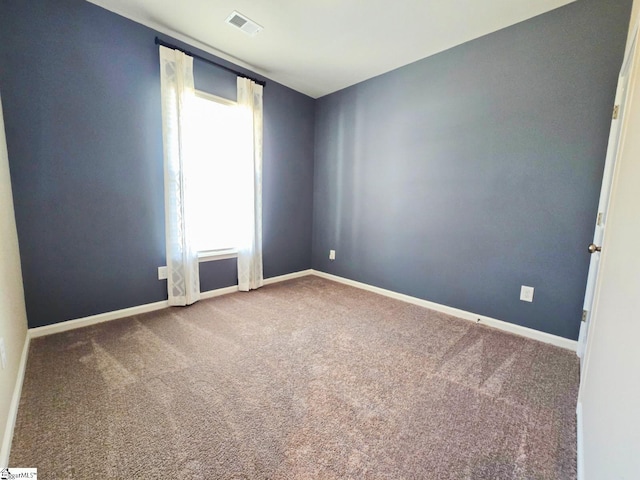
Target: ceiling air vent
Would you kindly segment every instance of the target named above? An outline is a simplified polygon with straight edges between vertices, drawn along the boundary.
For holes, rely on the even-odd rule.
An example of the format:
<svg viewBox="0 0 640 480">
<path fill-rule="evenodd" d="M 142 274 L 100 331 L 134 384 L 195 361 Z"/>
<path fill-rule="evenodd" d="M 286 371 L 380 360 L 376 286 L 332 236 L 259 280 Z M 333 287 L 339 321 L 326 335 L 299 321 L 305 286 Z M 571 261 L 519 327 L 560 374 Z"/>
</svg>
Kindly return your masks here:
<svg viewBox="0 0 640 480">
<path fill-rule="evenodd" d="M 226 20 L 227 23 L 234 26 L 238 28 L 245 33 L 251 36 L 254 36 L 261 31 L 263 27 L 254 22 L 245 16 L 241 14 L 236 11 L 234 11 Z"/>
</svg>

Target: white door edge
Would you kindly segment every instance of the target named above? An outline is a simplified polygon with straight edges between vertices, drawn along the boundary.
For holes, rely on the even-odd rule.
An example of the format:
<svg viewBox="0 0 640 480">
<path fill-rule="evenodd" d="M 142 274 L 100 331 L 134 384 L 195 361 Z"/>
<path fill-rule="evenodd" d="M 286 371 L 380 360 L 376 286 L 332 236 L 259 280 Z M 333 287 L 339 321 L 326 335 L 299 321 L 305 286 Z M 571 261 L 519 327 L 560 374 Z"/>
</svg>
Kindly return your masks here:
<svg viewBox="0 0 640 480">
<path fill-rule="evenodd" d="M 618 106 L 618 117 L 612 119 L 601 189 L 593 238 L 593 244 L 603 246 L 606 240 L 605 235 L 608 208 L 609 206 L 614 178 L 615 167 L 619 153 L 619 148 L 621 137 L 621 124 L 628 101 L 628 88 L 631 70 L 633 66 L 633 54 L 635 50 L 638 30 L 638 25 L 636 22 L 630 42 L 625 54 L 619 77 L 614 105 Z M 593 309 L 594 297 L 601 254 L 597 252 L 591 255 L 583 308 L 586 312 L 586 319 L 581 323 L 576 354 L 580 357 L 581 379 L 586 369 L 585 359 L 588 340 L 588 333 L 591 321 L 591 313 Z"/>
</svg>

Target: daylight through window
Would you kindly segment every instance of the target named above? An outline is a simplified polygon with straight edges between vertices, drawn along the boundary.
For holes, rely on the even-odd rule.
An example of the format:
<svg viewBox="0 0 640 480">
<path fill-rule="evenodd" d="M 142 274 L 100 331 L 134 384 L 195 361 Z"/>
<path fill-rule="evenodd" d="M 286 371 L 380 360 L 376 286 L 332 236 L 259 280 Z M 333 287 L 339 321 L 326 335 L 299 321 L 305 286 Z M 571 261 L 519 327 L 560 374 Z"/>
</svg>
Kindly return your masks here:
<svg viewBox="0 0 640 480">
<path fill-rule="evenodd" d="M 252 138 L 243 115 L 243 111 L 236 103 L 199 92 L 191 100 L 187 110 L 187 126 L 185 134 L 186 161 L 185 172 L 189 195 L 188 223 L 194 243 L 194 247 L 200 252 L 234 248 L 239 248 L 247 236 L 243 229 L 246 222 L 239 221 L 251 205 L 251 189 L 252 165 L 246 159 L 251 157 L 245 151 L 251 146 Z"/>
</svg>

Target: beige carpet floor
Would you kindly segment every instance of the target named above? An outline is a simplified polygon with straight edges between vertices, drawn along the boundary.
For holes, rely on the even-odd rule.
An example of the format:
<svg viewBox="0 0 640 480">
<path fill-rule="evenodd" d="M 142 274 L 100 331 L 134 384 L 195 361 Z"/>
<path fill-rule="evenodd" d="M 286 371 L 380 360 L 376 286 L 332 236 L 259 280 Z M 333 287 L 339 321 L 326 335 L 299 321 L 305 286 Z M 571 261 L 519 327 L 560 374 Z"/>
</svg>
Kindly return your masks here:
<svg viewBox="0 0 640 480">
<path fill-rule="evenodd" d="M 32 340 L 10 460 L 11 466 L 38 467 L 39 478 L 116 479 L 177 478 L 192 479 L 575 479 L 575 407 L 578 383 L 578 361 L 574 353 L 316 277 L 305 277 L 247 293 L 238 293 L 199 302 L 191 307 L 169 309 Z"/>
</svg>

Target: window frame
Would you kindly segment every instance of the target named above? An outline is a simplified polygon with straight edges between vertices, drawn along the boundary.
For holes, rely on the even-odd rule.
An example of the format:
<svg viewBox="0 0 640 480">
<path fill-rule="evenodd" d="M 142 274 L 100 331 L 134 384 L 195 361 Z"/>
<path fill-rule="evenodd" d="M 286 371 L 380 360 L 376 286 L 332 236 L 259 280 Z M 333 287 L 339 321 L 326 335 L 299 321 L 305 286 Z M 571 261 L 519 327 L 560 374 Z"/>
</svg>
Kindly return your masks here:
<svg viewBox="0 0 640 480">
<path fill-rule="evenodd" d="M 202 251 L 198 251 L 198 263 L 228 259 L 233 258 L 238 258 L 238 250 L 234 248 L 229 249 L 211 250 Z"/>
</svg>

